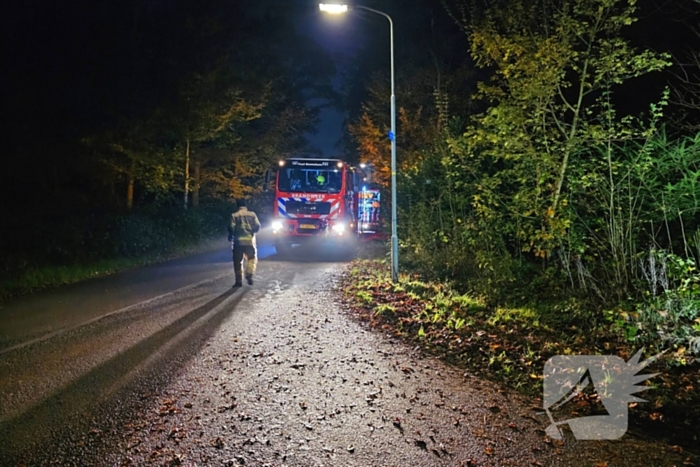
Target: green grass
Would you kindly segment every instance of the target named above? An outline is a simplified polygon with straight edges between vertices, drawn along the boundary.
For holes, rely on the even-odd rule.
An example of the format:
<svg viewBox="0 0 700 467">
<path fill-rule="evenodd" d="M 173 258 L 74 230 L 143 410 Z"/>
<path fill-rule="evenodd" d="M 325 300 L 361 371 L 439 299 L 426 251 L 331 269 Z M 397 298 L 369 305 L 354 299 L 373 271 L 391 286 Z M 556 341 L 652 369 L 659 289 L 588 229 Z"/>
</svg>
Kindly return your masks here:
<svg viewBox="0 0 700 467">
<path fill-rule="evenodd" d="M 160 252 L 155 252 L 135 258 L 120 258 L 100 260 L 89 264 L 59 265 L 50 265 L 42 267 L 34 267 L 17 273 L 11 278 L 0 283 L 0 304 L 10 299 L 43 290 L 76 283 L 95 278 L 107 276 L 119 272 L 145 266 L 212 249 L 217 241 L 209 241 L 197 244 L 183 245 L 168 253 Z"/>
<path fill-rule="evenodd" d="M 182 256 L 213 247 L 211 242 L 224 240 L 226 233 L 226 225 L 233 207 L 224 203 L 214 204 L 184 211 L 179 205 L 164 203 L 138 207 L 128 213 L 82 212 L 53 213 L 51 219 L 28 216 L 13 219 L 14 229 L 0 254 L 3 260 L 0 266 L 0 302 L 40 290 L 73 283 Z"/>
</svg>

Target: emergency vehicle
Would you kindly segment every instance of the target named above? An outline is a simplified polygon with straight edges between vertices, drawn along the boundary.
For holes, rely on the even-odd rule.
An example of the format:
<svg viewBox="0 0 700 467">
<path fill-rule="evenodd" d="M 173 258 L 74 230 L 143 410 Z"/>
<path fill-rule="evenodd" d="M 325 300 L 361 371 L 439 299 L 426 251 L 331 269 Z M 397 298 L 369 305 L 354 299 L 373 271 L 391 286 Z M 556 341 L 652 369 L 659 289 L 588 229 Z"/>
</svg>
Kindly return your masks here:
<svg viewBox="0 0 700 467">
<path fill-rule="evenodd" d="M 380 201 L 381 194 L 379 189 L 368 188 L 364 185 L 358 195 L 358 234 L 366 236 L 370 234 L 374 236 L 381 233 L 381 224 Z"/>
<path fill-rule="evenodd" d="M 357 219 L 358 203 L 357 175 L 353 167 L 339 159 L 288 159 L 280 161 L 277 171 L 272 228 L 278 253 L 286 253 L 294 245 L 321 238 L 339 241 L 343 244 L 349 246 L 358 233 Z"/>
</svg>

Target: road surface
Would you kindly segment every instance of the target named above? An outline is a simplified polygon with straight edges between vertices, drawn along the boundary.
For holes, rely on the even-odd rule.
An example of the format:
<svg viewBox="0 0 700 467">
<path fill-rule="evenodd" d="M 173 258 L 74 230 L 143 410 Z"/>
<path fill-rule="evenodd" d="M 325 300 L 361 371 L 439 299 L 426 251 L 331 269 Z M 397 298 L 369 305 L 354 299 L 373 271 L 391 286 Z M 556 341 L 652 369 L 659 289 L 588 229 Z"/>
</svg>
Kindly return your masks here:
<svg viewBox="0 0 700 467">
<path fill-rule="evenodd" d="M 430 358 L 403 343 L 366 329 L 353 319 L 338 300 L 337 281 L 347 261 L 336 249 L 311 246 L 286 259 L 278 258 L 271 247 L 262 247 L 256 285 L 234 290 L 229 251 L 225 249 L 68 287 L 6 305 L 0 315 L 0 465 L 44 465 L 415 466 L 531 465 L 574 466 L 682 466 L 685 456 L 664 445 L 627 437 L 615 442 L 557 442 L 542 435 L 547 422 L 530 403 L 491 384 Z"/>
</svg>

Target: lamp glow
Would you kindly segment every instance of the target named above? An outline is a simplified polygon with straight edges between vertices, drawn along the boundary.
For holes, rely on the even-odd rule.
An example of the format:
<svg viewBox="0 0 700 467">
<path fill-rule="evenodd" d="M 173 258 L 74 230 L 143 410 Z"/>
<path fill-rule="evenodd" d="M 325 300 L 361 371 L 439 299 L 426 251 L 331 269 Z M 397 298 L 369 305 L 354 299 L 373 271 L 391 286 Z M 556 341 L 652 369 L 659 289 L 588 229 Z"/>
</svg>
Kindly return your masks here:
<svg viewBox="0 0 700 467">
<path fill-rule="evenodd" d="M 330 4 L 318 4 L 321 11 L 332 14 L 342 14 L 348 11 L 348 5 Z"/>
</svg>

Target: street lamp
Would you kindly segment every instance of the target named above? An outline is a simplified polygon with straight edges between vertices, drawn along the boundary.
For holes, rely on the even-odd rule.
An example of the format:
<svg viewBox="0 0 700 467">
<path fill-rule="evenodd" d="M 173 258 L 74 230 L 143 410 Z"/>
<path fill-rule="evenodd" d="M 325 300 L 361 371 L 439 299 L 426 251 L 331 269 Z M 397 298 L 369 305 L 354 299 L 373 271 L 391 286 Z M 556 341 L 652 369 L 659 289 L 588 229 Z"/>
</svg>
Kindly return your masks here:
<svg viewBox="0 0 700 467">
<path fill-rule="evenodd" d="M 396 127 L 395 122 L 396 118 L 395 101 L 394 70 L 394 51 L 393 22 L 390 16 L 383 12 L 368 7 L 357 5 L 353 5 L 352 9 L 360 9 L 381 15 L 388 19 L 390 26 L 391 79 L 391 129 L 389 133 L 389 138 L 391 142 L 391 184 L 392 206 L 392 217 L 391 221 L 392 227 L 391 243 L 392 279 L 394 283 L 398 282 L 398 247 L 397 224 L 397 205 L 396 182 Z M 337 4 L 319 4 L 320 10 L 327 13 L 334 14 L 342 14 L 352 10 L 350 6 Z"/>
</svg>

